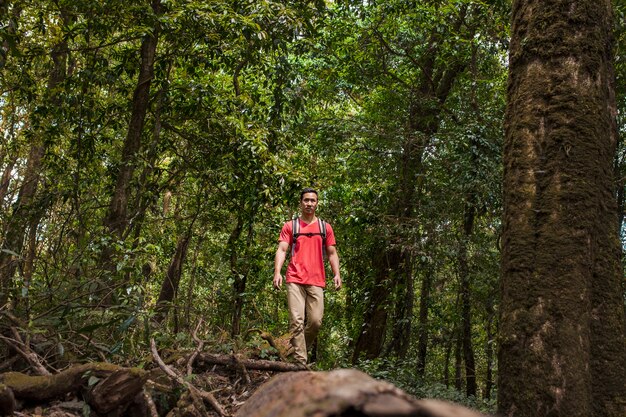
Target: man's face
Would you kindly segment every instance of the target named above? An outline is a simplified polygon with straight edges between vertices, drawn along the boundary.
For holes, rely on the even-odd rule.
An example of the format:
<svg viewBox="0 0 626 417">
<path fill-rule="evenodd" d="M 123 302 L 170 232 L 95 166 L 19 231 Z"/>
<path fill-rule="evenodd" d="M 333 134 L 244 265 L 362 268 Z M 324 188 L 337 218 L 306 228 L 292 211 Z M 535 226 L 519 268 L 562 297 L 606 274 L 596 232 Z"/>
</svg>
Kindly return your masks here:
<svg viewBox="0 0 626 417">
<path fill-rule="evenodd" d="M 303 194 L 300 204 L 300 208 L 303 214 L 314 214 L 318 203 L 318 199 L 316 194 L 311 192 L 312 193 L 307 193 Z"/>
</svg>

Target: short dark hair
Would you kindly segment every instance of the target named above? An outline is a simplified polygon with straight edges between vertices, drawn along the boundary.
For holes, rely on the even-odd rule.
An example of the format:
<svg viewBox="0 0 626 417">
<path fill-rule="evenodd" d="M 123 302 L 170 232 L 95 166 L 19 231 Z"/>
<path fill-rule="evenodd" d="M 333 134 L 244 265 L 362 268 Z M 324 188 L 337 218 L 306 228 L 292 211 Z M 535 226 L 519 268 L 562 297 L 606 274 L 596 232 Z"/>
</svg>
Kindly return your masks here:
<svg viewBox="0 0 626 417">
<path fill-rule="evenodd" d="M 304 194 L 308 193 L 312 193 L 316 194 L 317 197 L 318 195 L 317 189 L 316 191 L 315 189 L 308 187 L 307 187 L 303 189 L 300 194 L 300 201 L 302 201 Z"/>
</svg>

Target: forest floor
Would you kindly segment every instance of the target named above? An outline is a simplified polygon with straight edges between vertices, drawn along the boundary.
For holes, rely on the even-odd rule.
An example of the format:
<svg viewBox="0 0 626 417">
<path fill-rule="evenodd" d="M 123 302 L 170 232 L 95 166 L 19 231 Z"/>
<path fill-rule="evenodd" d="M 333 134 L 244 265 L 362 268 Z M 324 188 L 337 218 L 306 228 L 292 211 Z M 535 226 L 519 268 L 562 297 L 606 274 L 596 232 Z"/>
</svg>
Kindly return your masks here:
<svg viewBox="0 0 626 417">
<path fill-rule="evenodd" d="M 234 416 L 238 410 L 245 402 L 259 387 L 273 376 L 277 372 L 252 370 L 247 371 L 248 379 L 241 373 L 227 367 L 216 365 L 211 369 L 197 375 L 190 379 L 195 386 L 213 394 L 216 400 L 220 404 L 227 415 Z M 37 404 L 26 404 L 22 410 L 13 412 L 16 417 L 26 416 L 33 417 L 83 417 L 96 415 L 79 393 L 69 393 L 63 398 Z M 152 399 L 158 415 L 168 415 L 169 411 L 176 415 L 186 415 L 177 411 L 172 411 L 176 408 L 182 409 L 180 402 L 186 402 L 180 390 L 173 386 L 171 392 L 166 392 L 161 389 L 152 389 Z M 207 406 L 205 416 L 221 416 L 218 412 Z M 135 415 L 144 414 L 140 412 Z"/>
</svg>

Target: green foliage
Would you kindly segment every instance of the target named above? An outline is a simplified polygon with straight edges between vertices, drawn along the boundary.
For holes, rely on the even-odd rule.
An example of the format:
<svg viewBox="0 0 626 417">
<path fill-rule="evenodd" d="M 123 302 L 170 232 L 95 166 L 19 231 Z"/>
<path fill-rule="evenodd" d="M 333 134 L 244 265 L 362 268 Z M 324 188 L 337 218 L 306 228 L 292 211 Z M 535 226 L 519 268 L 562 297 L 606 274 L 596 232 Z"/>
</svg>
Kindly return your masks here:
<svg viewBox="0 0 626 417">
<path fill-rule="evenodd" d="M 426 380 L 415 377 L 414 364 L 407 362 L 390 361 L 385 359 L 362 361 L 357 364 L 357 368 L 371 375 L 372 377 L 390 382 L 419 399 L 435 399 L 452 402 L 464 405 L 484 413 L 493 414 L 495 411 L 495 400 L 486 400 L 474 397 L 468 397 L 461 392 L 452 387 L 436 382 L 430 382 Z"/>
<path fill-rule="evenodd" d="M 476 221 L 467 245 L 471 289 L 472 337 L 475 348 L 479 388 L 485 391 L 487 368 L 495 364 L 486 351 L 496 343 L 486 326 L 496 326 L 499 251 L 502 121 L 505 104 L 509 1 L 481 2 L 461 0 L 361 2 L 163 1 L 158 14 L 146 2 L 110 0 L 65 2 L 0 2 L 0 169 L 10 180 L 0 185 L 1 256 L 20 265 L 7 281 L 15 314 L 46 338 L 46 356 L 52 365 L 78 358 L 140 363 L 147 361 L 151 336 L 164 348 L 191 348 L 195 343 L 190 335 L 201 318 L 200 335 L 217 353 L 251 349 L 263 358 L 275 358 L 277 353 L 247 331 L 260 328 L 277 336 L 287 333 L 286 293 L 271 288 L 276 240 L 283 223 L 297 214 L 299 189 L 310 185 L 320 188 L 319 216 L 332 224 L 336 233 L 345 290 L 326 292 L 326 311 L 318 345 L 318 369 L 348 366 L 376 280 L 375 256 L 387 246 L 412 253 L 414 283 L 411 339 L 406 359 L 382 358 L 357 365 L 376 377 L 388 379 L 417 396 L 449 399 L 492 412 L 492 403 L 468 398 L 442 385 L 455 363 L 453 351 L 462 321 L 458 262 L 466 201 L 475 203 Z M 140 47 L 145 35 L 157 36 L 158 43 L 139 151 L 131 156 L 134 172 L 129 182 L 128 226 L 120 236 L 111 236 L 104 223 L 124 155 L 124 148 L 140 69 Z M 160 323 L 156 303 L 174 260 L 180 237 L 190 237 L 175 298 L 167 301 L 168 315 Z M 624 108 L 624 50 L 623 5 L 616 3 L 618 102 Z M 19 206 L 36 144 L 45 150 L 35 181 L 38 186 L 33 202 Z M 418 137 L 422 144 L 409 185 L 402 184 L 407 142 Z M 417 378 L 418 334 L 426 329 L 429 343 L 424 377 Z M 433 279 L 424 330 L 417 320 L 419 304 L 426 278 Z M 7 246 L 9 231 L 23 217 L 22 247 Z M 458 70 L 444 101 L 434 87 L 453 69 Z M 411 216 L 402 216 L 396 209 L 404 193 L 410 193 Z M 401 296 L 394 290 L 385 308 L 390 318 Z M 115 268 L 106 268 L 101 260 L 109 250 Z M 617 167 L 624 173 L 623 157 Z"/>
</svg>

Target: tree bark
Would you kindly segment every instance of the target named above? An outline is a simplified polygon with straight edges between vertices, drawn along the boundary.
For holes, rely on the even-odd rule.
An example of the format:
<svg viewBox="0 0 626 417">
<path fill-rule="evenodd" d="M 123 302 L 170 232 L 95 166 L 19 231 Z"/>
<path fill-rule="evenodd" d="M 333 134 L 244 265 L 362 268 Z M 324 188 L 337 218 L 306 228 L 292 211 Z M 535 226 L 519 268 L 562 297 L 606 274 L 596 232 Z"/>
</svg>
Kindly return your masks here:
<svg viewBox="0 0 626 417">
<path fill-rule="evenodd" d="M 242 417 L 305 417 L 309 416 L 324 417 L 338 416 L 385 417 L 410 417 L 415 416 L 450 417 L 479 417 L 480 414 L 460 406 L 433 400 L 417 400 L 391 384 L 383 381 L 376 380 L 362 372 L 352 369 L 341 369 L 330 372 L 291 372 L 276 376 L 259 388 L 255 393 L 239 410 L 236 415 Z"/>
<path fill-rule="evenodd" d="M 243 366 L 247 369 L 251 369 L 264 371 L 285 372 L 300 371 L 305 369 L 303 365 L 298 363 L 292 363 L 269 360 L 249 359 L 239 359 L 235 358 L 231 355 L 221 355 L 211 354 L 204 352 L 200 352 L 195 362 L 194 367 L 201 370 L 208 369 L 216 365 L 221 365 L 237 369 L 241 366 Z"/>
<path fill-rule="evenodd" d="M 613 172 L 616 138 L 614 79 L 612 63 L 612 8 L 610 0 L 547 1 L 516 0 L 513 5 L 504 155 L 504 203 L 498 392 L 498 411 L 505 416 L 626 416 L 624 329 L 624 315 L 621 283 L 622 276 Z"/>
</svg>

